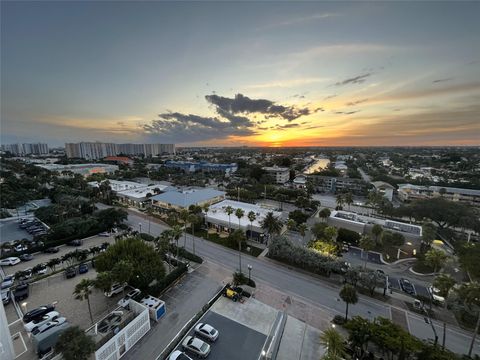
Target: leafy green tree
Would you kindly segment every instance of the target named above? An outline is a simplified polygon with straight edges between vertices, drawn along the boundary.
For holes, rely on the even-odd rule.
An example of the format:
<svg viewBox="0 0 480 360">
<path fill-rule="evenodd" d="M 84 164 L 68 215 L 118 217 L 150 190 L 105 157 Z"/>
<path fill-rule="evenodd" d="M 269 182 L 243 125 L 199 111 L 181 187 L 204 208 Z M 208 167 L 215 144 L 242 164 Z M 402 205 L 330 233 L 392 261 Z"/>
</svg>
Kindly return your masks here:
<svg viewBox="0 0 480 360">
<path fill-rule="evenodd" d="M 289 213 L 289 219 L 293 219 L 297 224 L 305 223 L 308 219 L 309 218 L 308 214 L 305 213 L 300 210 L 294 210 Z"/>
<path fill-rule="evenodd" d="M 290 219 L 289 219 L 286 224 L 288 229 L 291 230 L 295 229 L 296 225 L 297 225 L 295 221 L 296 220 Z"/>
<path fill-rule="evenodd" d="M 460 246 L 457 251 L 459 262 L 462 268 L 467 272 L 474 278 L 479 279 L 480 277 L 480 267 L 478 264 L 480 257 L 480 243 L 465 243 Z"/>
<path fill-rule="evenodd" d="M 316 223 L 312 226 L 311 231 L 313 235 L 314 235 L 315 239 L 320 239 L 325 238 L 325 229 L 328 227 L 327 224 L 323 223 Z"/>
<path fill-rule="evenodd" d="M 371 232 L 374 236 L 375 241 L 378 246 L 380 243 L 381 236 L 383 232 L 383 228 L 381 225 L 377 224 L 376 224 L 374 225 L 373 226 Z"/>
<path fill-rule="evenodd" d="M 92 292 L 91 288 L 92 289 L 95 283 L 93 280 L 89 279 L 82 279 L 81 282 L 76 285 L 73 294 L 75 298 L 75 299 L 83 301 L 83 300 L 87 300 L 88 308 L 91 321 L 93 324 L 93 319 L 90 302 L 90 296 Z"/>
<path fill-rule="evenodd" d="M 329 360 L 339 360 L 343 359 L 346 355 L 344 340 L 341 334 L 336 330 L 332 328 L 329 328 L 323 332 L 320 336 L 320 342 L 326 349 L 326 353 L 322 359 Z"/>
<path fill-rule="evenodd" d="M 364 268 L 366 269 L 368 258 L 368 252 L 374 249 L 375 245 L 375 241 L 370 238 L 370 237 L 365 235 L 361 237 L 359 244 L 362 249 L 365 253 L 364 264 Z"/>
<path fill-rule="evenodd" d="M 64 360 L 85 360 L 89 359 L 91 355 L 96 349 L 96 344 L 93 338 L 88 335 L 82 330 L 77 326 L 72 326 L 63 331 L 59 337 L 57 342 L 55 346 L 55 350 L 61 353 Z"/>
<path fill-rule="evenodd" d="M 99 223 L 106 229 L 111 229 L 116 226 L 120 224 L 128 219 L 128 214 L 125 210 L 117 208 L 110 208 L 103 210 L 99 210 L 93 214 L 98 218 Z"/>
<path fill-rule="evenodd" d="M 480 326 L 480 282 L 471 282 L 469 283 L 463 283 L 457 290 L 458 296 L 463 302 L 465 307 L 475 313 L 477 318 L 476 325 L 473 334 L 468 353 L 468 357 L 471 357 L 475 340 L 479 330 Z"/>
<path fill-rule="evenodd" d="M 58 258 L 51 258 L 46 264 L 46 265 L 53 273 L 56 269 L 56 266 L 60 265 L 62 261 Z"/>
<path fill-rule="evenodd" d="M 342 288 L 339 294 L 340 298 L 346 303 L 346 309 L 345 318 L 346 322 L 348 320 L 348 316 L 349 304 L 354 304 L 358 302 L 358 298 L 356 290 L 352 285 L 346 284 L 342 287 Z"/>
<path fill-rule="evenodd" d="M 453 353 L 445 349 L 439 349 L 438 347 L 431 344 L 424 344 L 421 350 L 416 356 L 416 360 L 460 360 L 460 357 Z"/>
<path fill-rule="evenodd" d="M 368 344 L 372 337 L 373 327 L 371 322 L 359 316 L 355 316 L 343 326 L 349 331 L 349 341 L 353 346 L 355 348 L 360 348 L 360 354 L 365 353 L 368 349 Z"/>
<path fill-rule="evenodd" d="M 98 256 L 95 263 L 97 272 L 111 271 L 117 263 L 123 260 L 129 262 L 132 266 L 132 270 L 130 279 L 131 285 L 136 287 L 143 291 L 147 290 L 149 285 L 153 282 L 162 280 L 165 274 L 165 270 L 162 260 L 158 255 L 152 246 L 137 238 L 127 238 L 116 243 L 108 247 L 106 251 Z"/>
<path fill-rule="evenodd" d="M 336 241 L 340 243 L 345 243 L 357 246 L 361 238 L 360 234 L 358 232 L 350 230 L 344 228 L 340 228 L 339 227 Z"/>
<path fill-rule="evenodd" d="M 448 257 L 443 251 L 436 249 L 431 249 L 425 253 L 425 263 L 432 267 L 435 273 L 439 271 L 444 263 L 447 259 Z"/>
<path fill-rule="evenodd" d="M 111 288 L 114 282 L 111 272 L 107 271 L 102 271 L 104 272 L 98 272 L 97 276 L 94 282 L 94 286 L 104 292 L 110 291 Z"/>
<path fill-rule="evenodd" d="M 132 274 L 133 270 L 133 265 L 127 260 L 119 260 L 114 266 L 111 271 L 113 280 L 118 283 L 123 284 L 128 284 L 130 281 Z M 123 291 L 124 296 L 124 292 L 125 288 Z"/>
<path fill-rule="evenodd" d="M 335 227 L 331 226 L 327 226 L 324 230 L 324 234 L 325 240 L 329 242 L 334 241 L 337 235 L 337 230 Z"/>
<path fill-rule="evenodd" d="M 322 209 L 319 213 L 319 217 L 323 219 L 323 220 L 325 223 L 327 218 L 328 219 L 330 217 L 331 213 L 331 211 L 327 208 Z"/>
<path fill-rule="evenodd" d="M 422 225 L 422 241 L 425 245 L 430 246 L 435 239 L 436 237 L 436 227 L 431 223 L 426 223 Z"/>
</svg>

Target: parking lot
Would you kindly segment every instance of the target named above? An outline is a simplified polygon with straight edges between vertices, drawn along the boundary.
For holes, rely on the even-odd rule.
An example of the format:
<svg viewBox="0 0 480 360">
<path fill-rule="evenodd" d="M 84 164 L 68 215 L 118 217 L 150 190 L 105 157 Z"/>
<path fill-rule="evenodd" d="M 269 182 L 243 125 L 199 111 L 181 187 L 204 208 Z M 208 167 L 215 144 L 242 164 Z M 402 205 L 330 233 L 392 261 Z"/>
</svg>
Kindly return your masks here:
<svg viewBox="0 0 480 360">
<path fill-rule="evenodd" d="M 20 228 L 18 223 L 16 219 L 11 219 L 7 220 L 0 221 L 0 243 L 12 242 L 16 240 L 20 240 L 24 239 L 31 240 L 33 239 L 32 235 L 25 230 Z"/>
<path fill-rule="evenodd" d="M 233 360 L 257 360 L 277 315 L 278 311 L 252 298 L 246 300 L 245 303 L 234 302 L 227 298 L 221 297 L 203 317 L 198 322 L 207 323 L 219 331 L 219 338 L 213 343 L 211 343 L 211 352 L 207 359 L 216 360 L 222 360 L 226 359 Z M 194 335 L 194 327 L 192 327 L 186 336 Z M 181 342 L 185 339 L 182 340 L 176 349 L 182 350 Z"/>
</svg>

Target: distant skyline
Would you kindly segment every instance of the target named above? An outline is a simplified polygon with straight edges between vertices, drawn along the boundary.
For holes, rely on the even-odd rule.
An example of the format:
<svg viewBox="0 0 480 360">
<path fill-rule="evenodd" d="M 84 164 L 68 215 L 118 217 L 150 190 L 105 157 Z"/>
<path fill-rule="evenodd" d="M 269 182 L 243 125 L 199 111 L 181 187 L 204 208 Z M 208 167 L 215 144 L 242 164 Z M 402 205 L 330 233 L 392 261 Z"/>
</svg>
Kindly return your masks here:
<svg viewBox="0 0 480 360">
<path fill-rule="evenodd" d="M 480 2 L 153 2 L 3 1 L 1 5 L 1 143 L 45 142 L 54 147 L 69 142 L 94 141 L 122 143 L 175 143 L 181 146 L 404 146 L 480 145 L 480 21 Z"/>
</svg>

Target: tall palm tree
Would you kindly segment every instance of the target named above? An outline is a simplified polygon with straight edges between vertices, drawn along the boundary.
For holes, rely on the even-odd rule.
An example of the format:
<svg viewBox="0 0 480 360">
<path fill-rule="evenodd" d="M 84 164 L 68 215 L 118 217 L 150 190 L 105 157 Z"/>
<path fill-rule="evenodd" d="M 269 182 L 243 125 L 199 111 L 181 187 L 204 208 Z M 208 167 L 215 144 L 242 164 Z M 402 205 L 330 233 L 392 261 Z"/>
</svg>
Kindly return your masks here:
<svg viewBox="0 0 480 360">
<path fill-rule="evenodd" d="M 326 354 L 324 355 L 324 359 L 333 360 L 340 360 L 344 358 L 346 353 L 345 349 L 344 340 L 341 334 L 336 330 L 332 328 L 328 328 L 328 329 L 324 331 L 320 337 L 320 342 L 326 349 Z"/>
<path fill-rule="evenodd" d="M 89 279 L 82 279 L 81 282 L 76 285 L 73 294 L 75 298 L 76 299 L 81 301 L 86 300 L 87 300 L 88 308 L 91 321 L 93 324 L 93 318 L 89 298 L 92 292 L 92 290 L 91 290 L 95 283 L 93 280 Z"/>
<path fill-rule="evenodd" d="M 256 219 L 256 215 L 254 211 L 250 211 L 247 215 L 248 218 L 250 222 L 250 239 L 252 239 L 252 233 L 253 223 Z"/>
<path fill-rule="evenodd" d="M 443 251 L 436 249 L 431 249 L 425 253 L 425 262 L 432 267 L 435 273 L 441 269 L 442 265 L 446 261 L 448 257 Z"/>
<path fill-rule="evenodd" d="M 231 226 L 231 215 L 234 211 L 233 207 L 229 206 L 228 205 L 225 209 L 225 213 L 228 215 L 229 221 L 229 227 L 228 232 L 230 232 Z"/>
<path fill-rule="evenodd" d="M 274 216 L 273 212 L 268 212 L 265 217 L 261 222 L 261 225 L 262 229 L 266 230 L 269 237 L 273 234 L 279 234 L 281 231 L 283 225 L 279 218 Z"/>
<path fill-rule="evenodd" d="M 322 209 L 319 213 L 319 217 L 323 219 L 324 223 L 325 222 L 327 218 L 331 215 L 331 211 L 327 208 Z"/>
<path fill-rule="evenodd" d="M 338 207 L 343 207 L 344 202 L 345 204 L 344 195 L 340 193 L 336 195 L 336 203 Z"/>
<path fill-rule="evenodd" d="M 353 204 L 353 196 L 351 192 L 348 192 L 344 194 L 344 201 L 348 206 L 349 211 L 350 209 L 351 204 Z"/>
<path fill-rule="evenodd" d="M 339 294 L 340 298 L 346 303 L 346 307 L 345 320 L 346 322 L 348 319 L 348 314 L 349 304 L 354 304 L 358 302 L 358 298 L 356 290 L 353 286 L 349 284 L 345 284 L 341 290 Z"/>
<path fill-rule="evenodd" d="M 475 281 L 471 282 L 462 284 L 457 290 L 459 296 L 463 301 L 466 307 L 475 311 L 477 315 L 477 320 L 470 345 L 468 355 L 469 359 L 472 355 L 473 347 L 475 343 L 476 337 L 480 327 L 480 283 Z"/>
<path fill-rule="evenodd" d="M 235 215 L 238 219 L 239 225 L 238 230 L 241 231 L 240 228 L 241 225 L 240 224 L 241 218 L 243 218 L 244 214 L 245 213 L 243 209 L 239 208 L 237 208 L 235 212 Z M 241 238 L 239 237 L 238 245 L 239 257 L 239 266 L 240 272 L 242 272 L 241 259 Z"/>
<path fill-rule="evenodd" d="M 435 278 L 432 286 L 439 290 L 439 295 L 444 298 L 444 303 L 443 303 L 445 311 L 447 310 L 447 301 L 449 293 L 455 284 L 457 282 L 449 275 L 445 274 L 441 274 Z M 443 328 L 442 349 L 446 348 L 445 347 L 446 335 L 446 323 L 444 320 L 443 324 Z"/>
<path fill-rule="evenodd" d="M 171 230 L 172 232 L 172 237 L 173 239 L 176 243 L 176 257 L 178 260 L 179 254 L 179 239 L 182 233 L 182 228 L 178 225 L 174 225 Z"/>
<path fill-rule="evenodd" d="M 207 238 L 208 241 L 208 224 L 206 219 L 208 215 L 209 207 L 208 203 L 203 205 L 203 210 L 205 213 L 205 224 L 207 232 L 206 234 Z"/>
<path fill-rule="evenodd" d="M 198 220 L 198 219 L 197 215 L 193 214 L 190 214 L 188 218 L 189 223 L 191 224 L 192 238 L 192 242 L 193 254 L 195 254 L 195 241 L 194 230 L 195 224 Z"/>
<path fill-rule="evenodd" d="M 365 252 L 364 267 L 366 269 L 368 258 L 368 253 L 369 251 L 374 249 L 375 245 L 375 241 L 373 240 L 368 236 L 362 236 L 359 243 L 360 248 Z"/>
<path fill-rule="evenodd" d="M 188 210 L 184 209 L 182 209 L 180 213 L 180 219 L 183 221 L 184 225 L 184 230 L 183 228 L 184 234 L 184 248 L 186 247 L 186 243 L 187 233 L 186 228 L 188 220 L 190 214 Z"/>
<path fill-rule="evenodd" d="M 306 232 L 308 228 L 308 226 L 304 223 L 300 224 L 298 226 L 299 233 L 301 234 L 303 242 L 305 239 Z"/>
</svg>

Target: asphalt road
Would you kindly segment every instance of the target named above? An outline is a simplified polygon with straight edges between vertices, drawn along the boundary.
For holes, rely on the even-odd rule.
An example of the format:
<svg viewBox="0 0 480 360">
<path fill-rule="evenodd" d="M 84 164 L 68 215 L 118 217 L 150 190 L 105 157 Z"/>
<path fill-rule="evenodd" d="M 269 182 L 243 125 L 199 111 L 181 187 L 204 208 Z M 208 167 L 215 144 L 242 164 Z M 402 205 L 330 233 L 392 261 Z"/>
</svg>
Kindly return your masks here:
<svg viewBox="0 0 480 360">
<path fill-rule="evenodd" d="M 339 298 L 338 293 L 339 289 L 314 277 L 295 271 L 285 266 L 281 266 L 264 259 L 259 259 L 246 255 L 242 255 L 243 272 L 248 272 L 246 265 L 250 264 L 253 268 L 251 273 L 254 280 L 263 282 L 285 293 L 299 298 L 322 308 L 334 315 L 344 313 L 345 305 Z M 238 252 L 232 250 L 200 238 L 195 238 L 197 254 L 209 260 L 232 270 L 238 270 Z M 375 300 L 360 296 L 357 304 L 350 306 L 349 315 L 358 315 L 370 319 L 380 316 L 390 318 L 390 306 Z M 457 328 L 447 327 L 447 347 L 454 351 L 468 352 L 470 334 Z M 414 316 L 418 316 L 407 312 L 409 321 L 410 332 L 422 339 L 433 339 L 433 331 L 426 331 L 423 323 Z M 144 232 L 148 232 L 148 223 L 141 214 L 130 212 L 128 224 L 137 231 L 141 222 Z M 167 227 L 150 221 L 150 233 L 156 236 Z M 192 237 L 187 235 L 187 249 L 192 249 Z M 480 341 L 477 340 L 474 352 L 480 354 Z M 442 327 L 440 323 L 434 322 L 436 327 Z M 183 238 L 179 244 L 183 244 Z"/>
</svg>

